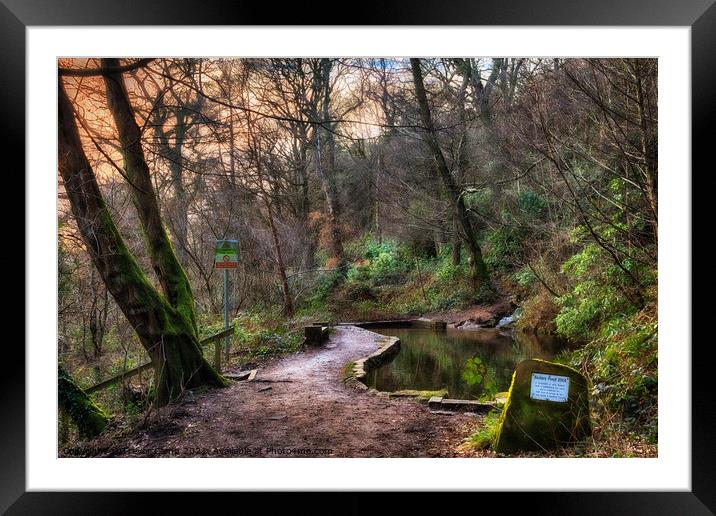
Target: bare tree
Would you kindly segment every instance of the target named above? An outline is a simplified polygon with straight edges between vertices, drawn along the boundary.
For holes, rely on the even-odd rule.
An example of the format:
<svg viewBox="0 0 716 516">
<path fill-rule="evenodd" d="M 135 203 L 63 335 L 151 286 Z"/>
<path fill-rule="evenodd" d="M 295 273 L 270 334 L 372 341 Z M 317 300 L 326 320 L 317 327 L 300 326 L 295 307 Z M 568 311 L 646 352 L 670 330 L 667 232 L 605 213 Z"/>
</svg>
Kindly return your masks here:
<svg viewBox="0 0 716 516">
<path fill-rule="evenodd" d="M 473 226 L 466 208 L 463 193 L 449 168 L 437 139 L 426 93 L 419 59 L 411 58 L 411 65 L 417 100 L 419 105 L 421 118 L 425 133 L 425 137 L 433 155 L 437 171 L 449 195 L 462 230 L 462 237 L 470 254 L 471 276 L 475 289 L 489 281 L 489 276 Z"/>
<path fill-rule="evenodd" d="M 157 203 L 139 138 L 139 130 L 128 102 L 124 85 L 120 73 L 110 73 L 105 76 L 110 107 L 113 111 L 123 145 L 126 172 L 134 191 L 135 205 L 139 214 L 153 266 L 165 294 L 160 294 L 149 282 L 117 230 L 100 191 L 92 168 L 86 158 L 74 120 L 73 110 L 61 78 L 59 82 L 59 169 L 80 233 L 90 255 L 106 286 L 135 330 L 152 360 L 156 378 L 156 404 L 161 406 L 178 397 L 185 388 L 206 385 L 224 386 L 227 382 L 204 360 L 199 343 L 194 314 L 193 297 L 184 273 L 175 256 L 159 215 Z M 117 66 L 117 61 L 109 60 L 103 63 L 110 71 Z"/>
</svg>

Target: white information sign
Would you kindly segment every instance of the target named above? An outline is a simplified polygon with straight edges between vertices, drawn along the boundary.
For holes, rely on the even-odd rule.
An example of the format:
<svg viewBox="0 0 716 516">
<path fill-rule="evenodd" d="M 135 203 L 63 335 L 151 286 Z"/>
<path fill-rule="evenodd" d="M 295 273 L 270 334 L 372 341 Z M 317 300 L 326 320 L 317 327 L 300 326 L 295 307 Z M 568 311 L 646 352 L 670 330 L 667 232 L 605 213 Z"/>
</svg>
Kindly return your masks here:
<svg viewBox="0 0 716 516">
<path fill-rule="evenodd" d="M 537 400 L 542 400 L 558 402 L 566 402 L 568 398 L 570 377 L 538 373 L 532 373 L 531 381 L 530 398 Z"/>
</svg>

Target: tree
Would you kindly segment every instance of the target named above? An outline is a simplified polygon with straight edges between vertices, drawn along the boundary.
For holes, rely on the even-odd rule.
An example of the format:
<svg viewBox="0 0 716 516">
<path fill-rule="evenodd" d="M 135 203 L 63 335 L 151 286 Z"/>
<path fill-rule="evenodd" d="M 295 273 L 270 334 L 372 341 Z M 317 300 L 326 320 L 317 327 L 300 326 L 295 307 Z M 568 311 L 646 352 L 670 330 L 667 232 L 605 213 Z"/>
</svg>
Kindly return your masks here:
<svg viewBox="0 0 716 516">
<path fill-rule="evenodd" d="M 476 289 L 489 281 L 489 276 L 476 235 L 465 204 L 463 193 L 450 170 L 437 138 L 428 102 L 419 59 L 411 58 L 411 65 L 416 96 L 418 102 L 425 138 L 432 153 L 437 171 L 449 195 L 457 219 L 460 224 L 462 230 L 461 234 L 470 255 L 470 268 L 473 285 Z"/>
<path fill-rule="evenodd" d="M 336 260 L 337 265 L 341 265 L 344 259 L 343 241 L 340 226 L 340 206 L 336 176 L 336 149 L 334 133 L 336 125 L 331 116 L 331 72 L 333 68 L 333 59 L 323 58 L 313 62 L 313 90 L 318 93 L 318 102 L 312 105 L 313 136 L 316 166 L 326 201 L 327 221 L 329 232 L 331 257 Z"/>
<path fill-rule="evenodd" d="M 74 118 L 73 109 L 60 77 L 58 87 L 58 135 L 59 169 L 71 208 L 87 251 L 106 286 L 136 332 L 152 362 L 155 373 L 155 404 L 160 407 L 179 397 L 185 389 L 204 385 L 225 386 L 228 382 L 216 372 L 203 357 L 194 316 L 194 301 L 185 274 L 175 255 L 159 215 L 157 201 L 141 147 L 138 127 L 127 98 L 125 87 L 119 72 L 107 72 L 105 77 L 108 99 L 120 136 L 127 178 L 132 187 L 134 200 L 148 248 L 152 265 L 162 287 L 163 294 L 154 288 L 127 247 L 113 220 L 98 186 L 95 174 L 85 155 Z M 116 60 L 105 60 L 102 67 L 111 70 L 116 67 Z"/>
</svg>

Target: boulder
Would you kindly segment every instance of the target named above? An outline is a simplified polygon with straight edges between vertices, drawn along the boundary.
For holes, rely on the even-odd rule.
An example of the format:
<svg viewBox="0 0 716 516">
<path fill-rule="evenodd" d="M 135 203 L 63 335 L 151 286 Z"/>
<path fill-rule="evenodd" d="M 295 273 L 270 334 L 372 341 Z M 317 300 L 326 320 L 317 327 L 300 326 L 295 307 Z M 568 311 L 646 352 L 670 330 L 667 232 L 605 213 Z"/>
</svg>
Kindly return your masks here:
<svg viewBox="0 0 716 516">
<path fill-rule="evenodd" d="M 567 366 L 538 359 L 530 359 L 521 362 L 516 368 L 501 417 L 495 443 L 495 452 L 509 454 L 522 451 L 548 450 L 583 440 L 591 435 L 591 428 L 589 410 L 589 388 L 587 379 L 579 372 Z"/>
<path fill-rule="evenodd" d="M 475 320 L 468 319 L 470 320 L 463 321 L 458 327 L 459 329 L 464 330 L 476 330 L 481 328 L 483 326 L 473 321 Z"/>
<path fill-rule="evenodd" d="M 514 328 L 517 322 L 522 316 L 522 308 L 517 308 L 512 314 L 501 318 L 497 324 L 495 328 L 502 329 L 510 329 Z"/>
<path fill-rule="evenodd" d="M 480 323 L 480 327 L 487 328 L 494 328 L 497 324 L 498 320 L 494 317 L 487 318 L 489 319 L 484 320 Z"/>
</svg>

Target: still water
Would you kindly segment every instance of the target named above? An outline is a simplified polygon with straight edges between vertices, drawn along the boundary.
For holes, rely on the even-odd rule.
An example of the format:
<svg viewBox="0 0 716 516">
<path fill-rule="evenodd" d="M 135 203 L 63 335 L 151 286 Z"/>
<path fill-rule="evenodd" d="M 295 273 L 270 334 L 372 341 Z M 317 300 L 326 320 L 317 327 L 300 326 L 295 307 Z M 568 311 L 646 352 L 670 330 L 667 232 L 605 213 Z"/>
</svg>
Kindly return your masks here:
<svg viewBox="0 0 716 516">
<path fill-rule="evenodd" d="M 398 337 L 401 342 L 401 350 L 393 361 L 369 373 L 368 386 L 384 391 L 394 391 L 407 389 L 424 390 L 434 390 L 447 389 L 449 398 L 464 399 L 480 399 L 508 389 L 515 366 L 524 359 L 533 358 L 551 359 L 564 347 L 564 343 L 553 337 L 538 337 L 517 332 L 510 334 L 493 329 L 436 331 L 425 329 L 370 328 L 374 332 Z"/>
</svg>

